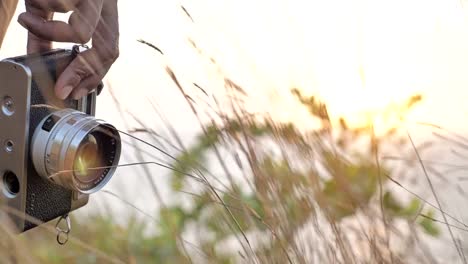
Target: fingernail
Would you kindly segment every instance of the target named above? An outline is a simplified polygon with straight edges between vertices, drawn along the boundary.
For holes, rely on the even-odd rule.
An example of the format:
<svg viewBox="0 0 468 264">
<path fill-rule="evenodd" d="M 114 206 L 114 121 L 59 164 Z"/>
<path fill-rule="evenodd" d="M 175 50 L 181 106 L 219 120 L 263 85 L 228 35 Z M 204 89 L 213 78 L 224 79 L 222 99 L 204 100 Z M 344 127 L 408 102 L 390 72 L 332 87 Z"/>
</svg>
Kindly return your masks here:
<svg viewBox="0 0 468 264">
<path fill-rule="evenodd" d="M 67 98 L 67 97 L 71 92 L 73 90 L 73 86 L 67 85 L 68 86 L 64 86 L 60 91 L 59 89 L 57 96 L 61 99 L 63 100 Z"/>
</svg>

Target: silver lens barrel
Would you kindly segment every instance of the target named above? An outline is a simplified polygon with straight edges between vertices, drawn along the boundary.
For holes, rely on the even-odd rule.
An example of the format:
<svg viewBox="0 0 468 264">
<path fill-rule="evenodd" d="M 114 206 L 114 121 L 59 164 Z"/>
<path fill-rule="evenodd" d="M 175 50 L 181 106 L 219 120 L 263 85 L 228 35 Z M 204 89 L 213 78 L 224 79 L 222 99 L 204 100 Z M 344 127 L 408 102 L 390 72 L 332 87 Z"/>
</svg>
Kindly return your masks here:
<svg viewBox="0 0 468 264">
<path fill-rule="evenodd" d="M 31 142 L 31 155 L 34 166 L 40 176 L 47 179 L 68 189 L 87 194 L 93 193 L 101 189 L 110 179 L 114 173 L 120 157 L 121 147 L 121 141 L 118 131 L 111 125 L 103 121 L 72 109 L 65 109 L 53 113 L 42 120 L 36 129 Z"/>
</svg>

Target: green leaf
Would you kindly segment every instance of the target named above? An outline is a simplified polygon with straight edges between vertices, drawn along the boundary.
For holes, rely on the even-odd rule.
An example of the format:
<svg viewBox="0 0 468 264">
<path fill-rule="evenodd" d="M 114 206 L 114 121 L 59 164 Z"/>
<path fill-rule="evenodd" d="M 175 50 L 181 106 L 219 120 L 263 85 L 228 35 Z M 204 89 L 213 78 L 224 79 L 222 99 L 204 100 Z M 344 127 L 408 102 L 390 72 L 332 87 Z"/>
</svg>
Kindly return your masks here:
<svg viewBox="0 0 468 264">
<path fill-rule="evenodd" d="M 415 217 L 418 213 L 418 212 L 421 207 L 421 203 L 418 199 L 414 198 L 411 201 L 406 207 L 402 207 L 404 206 L 394 198 L 392 193 L 388 192 L 387 191 L 384 195 L 383 200 L 383 204 L 385 209 L 392 215 L 407 218 L 411 218 Z"/>
<path fill-rule="evenodd" d="M 421 221 L 420 219 L 419 224 L 427 234 L 428 234 L 435 237 L 440 235 L 440 230 L 436 225 L 436 224 L 433 219 L 432 221 L 434 215 L 434 211 L 430 210 L 424 214 L 428 217 L 421 216 Z"/>
<path fill-rule="evenodd" d="M 413 198 L 410 203 L 401 213 L 402 216 L 411 217 L 411 218 L 417 215 L 417 214 L 421 207 L 421 203 L 419 199 L 415 198 Z"/>
</svg>

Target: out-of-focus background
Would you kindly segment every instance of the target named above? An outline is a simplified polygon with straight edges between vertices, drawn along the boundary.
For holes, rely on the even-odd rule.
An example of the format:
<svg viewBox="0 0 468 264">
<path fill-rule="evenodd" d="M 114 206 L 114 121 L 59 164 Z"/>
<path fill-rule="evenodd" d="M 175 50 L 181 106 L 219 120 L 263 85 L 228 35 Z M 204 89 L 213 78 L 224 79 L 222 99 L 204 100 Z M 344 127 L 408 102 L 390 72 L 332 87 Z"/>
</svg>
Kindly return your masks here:
<svg viewBox="0 0 468 264">
<path fill-rule="evenodd" d="M 198 112 L 209 111 L 217 104 L 228 115 L 232 114 L 230 94 L 226 89 L 226 78 L 242 89 L 243 100 L 242 107 L 246 112 L 267 114 L 276 122 L 291 122 L 300 132 L 317 128 L 317 122 L 310 122 L 310 114 L 290 90 L 297 89 L 302 96 L 317 96 L 326 105 L 328 113 L 335 124 L 341 116 L 350 127 L 357 127 L 372 124 L 376 135 L 383 136 L 389 130 L 397 126 L 402 136 L 408 131 L 417 145 L 429 140 L 433 144 L 424 159 L 440 162 L 431 165 L 437 171 L 443 163 L 468 164 L 464 159 L 465 142 L 461 138 L 467 133 L 468 94 L 468 11 L 463 0 L 407 0 L 385 1 L 381 0 L 293 1 L 221 1 L 207 0 L 182 2 L 141 0 L 137 1 L 119 1 L 120 23 L 120 57 L 105 79 L 106 88 L 98 100 L 97 116 L 136 136 L 154 143 L 154 137 L 134 130 L 146 129 L 156 131 L 159 139 L 189 148 L 197 143 L 203 127 L 167 71 L 168 66 L 176 75 L 178 82 L 191 96 L 188 102 L 195 102 Z M 120 168 L 106 189 L 115 195 L 102 192 L 93 195 L 89 205 L 73 213 L 83 227 L 98 214 L 109 214 L 112 222 L 125 227 L 133 217 L 149 223 L 159 218 L 162 204 L 183 203 L 192 196 L 179 192 L 174 193 L 169 171 L 165 168 L 147 165 Z M 458 224 L 453 240 L 440 212 L 435 210 L 431 223 L 426 225 L 426 231 L 436 226 L 438 231 L 422 238 L 424 246 L 434 253 L 435 261 L 463 262 L 466 247 L 466 226 Z M 444 210 L 461 222 L 468 217 L 464 210 L 467 199 L 456 191 L 467 187 L 463 182 L 464 167 L 443 175 L 432 174 Z M 152 161 L 161 158 L 168 164 L 172 161 L 156 150 L 123 136 L 124 142 L 122 164 L 141 161 Z M 0 53 L 0 58 L 23 55 L 26 45 L 26 31 L 13 20 Z M 398 170 L 410 172 L 417 180 L 412 189 L 432 204 L 437 204 L 419 164 L 407 169 L 395 160 L 390 166 L 390 171 Z M 414 95 L 421 95 L 423 99 L 400 119 L 400 115 L 386 116 L 384 111 L 397 109 L 398 105 Z M 243 262 L 255 255 L 245 246 L 234 250 L 235 259 L 227 257 L 227 261 Z M 209 156 L 203 161 L 214 175 L 225 175 L 215 156 Z M 416 123 L 437 124 L 448 135 L 457 135 L 459 141 L 447 141 L 441 136 L 434 136 L 434 126 L 423 126 Z M 168 152 L 177 157 L 183 154 L 182 147 L 175 149 L 166 144 Z M 189 226 L 185 232 L 197 242 L 196 226 Z M 188 255 L 197 255 L 195 261 L 202 259 L 206 251 L 189 250 Z M 148 252 L 164 251 L 162 243 L 147 247 Z M 145 235 L 158 234 L 158 228 L 148 224 Z M 157 46 L 163 54 L 138 41 L 143 40 Z M 236 167 L 237 160 L 226 158 L 226 165 Z M 397 195 L 407 196 L 408 192 L 394 187 Z M 120 260 L 125 262 L 144 261 L 137 257 Z M 428 206 L 423 201 L 419 207 L 423 213 Z M 109 229 L 108 239 L 112 239 L 115 230 Z M 21 2 L 16 13 L 25 12 Z M 155 197 L 153 183 L 162 199 Z M 205 124 L 210 120 L 203 115 L 201 123 Z M 389 260 L 388 251 L 380 261 Z M 56 47 L 71 47 L 66 42 Z M 337 260 L 349 260 L 349 254 Z M 177 131 L 181 145 L 172 131 Z M 67 15 L 58 15 L 58 19 L 66 19 Z M 171 258 L 160 258 L 164 264 Z M 295 251 L 294 246 L 283 251 Z M 55 239 L 50 233 L 50 244 Z M 132 233 L 127 230 L 130 242 Z M 214 257 L 220 251 L 213 250 Z"/>
<path fill-rule="evenodd" d="M 163 65 L 168 63 L 179 72 L 179 78 L 186 82 L 199 82 L 208 87 L 217 87 L 217 70 L 195 51 L 189 41 L 194 40 L 207 57 L 214 58 L 225 74 L 269 104 L 273 98 L 280 104 L 287 104 L 280 95 L 294 86 L 308 93 L 318 93 L 329 103 L 330 113 L 346 116 L 350 120 L 357 111 L 376 109 L 389 102 L 400 100 L 416 92 L 424 93 L 426 98 L 424 104 L 414 115 L 416 119 L 423 119 L 443 125 L 460 129 L 464 128 L 459 118 L 466 113 L 464 101 L 467 95 L 465 88 L 468 78 L 465 73 L 468 66 L 466 43 L 468 42 L 466 12 L 461 1 L 367 1 L 336 1 L 324 3 L 320 1 L 275 1 L 271 2 L 227 1 L 220 3 L 213 1 L 200 1 L 196 3 L 170 3 L 146 1 L 142 0 L 137 4 L 122 1 L 119 5 L 121 32 L 121 56 L 107 77 L 115 90 L 126 94 L 119 97 L 120 102 L 136 111 L 141 110 L 143 105 L 134 103 L 146 96 L 158 98 L 158 103 L 172 115 L 184 113 L 170 109 L 177 99 L 167 80 Z M 13 20 L 0 56 L 4 58 L 25 53 L 26 31 Z M 141 38 L 157 45 L 167 56 L 160 56 L 136 41 Z M 296 116 L 276 105 L 272 111 L 285 119 L 292 119 Z M 191 21 L 181 8 L 183 4 L 196 22 Z M 174 122 L 183 124 L 188 120 L 174 117 Z M 17 14 L 25 11 L 20 2 Z M 101 111 L 100 114 L 109 115 L 111 111 Z M 103 105 L 107 103 L 107 98 L 101 98 Z M 59 48 L 70 44 L 57 44 Z"/>
</svg>

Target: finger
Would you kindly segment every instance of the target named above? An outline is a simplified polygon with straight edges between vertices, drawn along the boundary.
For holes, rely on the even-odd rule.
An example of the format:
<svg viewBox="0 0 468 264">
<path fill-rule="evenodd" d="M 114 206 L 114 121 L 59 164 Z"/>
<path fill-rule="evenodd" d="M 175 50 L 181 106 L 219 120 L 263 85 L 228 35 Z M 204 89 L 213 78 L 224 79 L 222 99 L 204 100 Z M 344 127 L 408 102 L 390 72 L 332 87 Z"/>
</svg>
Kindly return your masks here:
<svg viewBox="0 0 468 264">
<path fill-rule="evenodd" d="M 73 99 L 77 100 L 85 96 L 91 91 L 97 88 L 108 71 L 119 55 L 119 32 L 118 19 L 117 2 L 113 0 L 106 0 L 103 9 L 99 23 L 93 36 L 93 48 L 96 52 L 103 66 L 98 74 L 89 77 L 81 82 L 79 86 L 75 88 L 71 94 Z"/>
<path fill-rule="evenodd" d="M 107 71 L 97 55 L 96 50 L 92 48 L 78 55 L 70 64 L 64 71 L 60 76 L 56 83 L 55 88 L 55 92 L 58 98 L 63 99 L 67 98 L 74 89 L 79 87 L 82 81 L 83 81 L 90 77 L 99 76 L 103 76 L 102 72 Z"/>
<path fill-rule="evenodd" d="M 85 96 L 89 93 L 91 89 L 89 89 L 82 87 L 78 87 L 80 88 L 75 88 L 71 94 L 72 99 L 77 100 L 78 100 Z"/>
<path fill-rule="evenodd" d="M 49 42 L 53 41 L 64 42 L 70 39 L 70 43 L 74 35 L 70 30 L 70 26 L 66 23 L 61 21 L 47 21 L 40 17 L 30 13 L 21 13 L 17 21 L 26 28 L 30 33 L 34 35 L 39 39 Z"/>
<path fill-rule="evenodd" d="M 87 43 L 91 38 L 99 22 L 103 6 L 104 0 L 89 0 L 85 1 L 82 1 L 78 6 L 75 12 L 72 13 L 69 19 L 68 23 L 73 31 L 76 35 L 77 42 L 82 43 Z"/>
<path fill-rule="evenodd" d="M 33 53 L 42 52 L 49 50 L 52 48 L 52 42 L 47 40 L 42 39 L 39 37 L 30 32 L 28 32 L 27 47 L 27 53 L 29 54 Z M 27 5 L 26 8 L 27 12 L 33 14 L 41 19 L 41 21 L 53 19 L 53 13 L 51 12 L 46 11 L 30 6 Z M 21 25 L 22 23 L 20 19 L 19 18 L 18 21 Z"/>
<path fill-rule="evenodd" d="M 99 22 L 93 35 L 93 39 L 92 43 L 98 54 L 103 62 L 112 64 L 119 56 L 119 28 L 118 17 L 117 0 L 105 0 L 101 14 L 101 18 Z"/>
<path fill-rule="evenodd" d="M 80 3 L 70 17 L 68 23 L 60 21 L 49 21 L 45 20 L 41 17 L 29 12 L 24 13 L 19 16 L 19 22 L 31 32 L 35 35 L 45 40 L 61 42 L 74 42 L 83 44 L 89 42 L 99 21 L 103 3 L 103 0 L 85 0 Z"/>
<path fill-rule="evenodd" d="M 103 75 L 99 74 L 101 75 L 97 75 L 91 76 L 87 78 L 80 83 L 78 87 L 74 88 L 74 89 L 71 94 L 71 97 L 76 100 L 77 100 L 85 96 L 90 92 L 96 89 L 99 85 L 103 77 Z"/>
<path fill-rule="evenodd" d="M 26 5 L 29 6 L 46 11 L 53 12 L 58 12 L 65 13 L 74 10 L 77 5 L 81 0 L 26 0 Z"/>
<path fill-rule="evenodd" d="M 102 79 L 107 73 L 113 63 L 119 57 L 119 29 L 117 4 L 117 0 L 105 0 L 103 6 L 100 19 L 93 37 L 93 48 L 79 55 L 62 74 L 56 84 L 55 89 L 57 96 L 63 99 L 71 94 L 74 97 L 81 97 L 91 90 L 96 88 Z"/>
<path fill-rule="evenodd" d="M 44 40 L 40 38 L 29 32 L 28 34 L 27 47 L 27 53 L 30 54 L 36 53 L 40 53 L 51 50 L 52 48 L 52 42 L 50 41 Z"/>
</svg>

